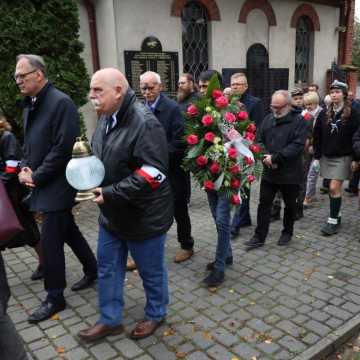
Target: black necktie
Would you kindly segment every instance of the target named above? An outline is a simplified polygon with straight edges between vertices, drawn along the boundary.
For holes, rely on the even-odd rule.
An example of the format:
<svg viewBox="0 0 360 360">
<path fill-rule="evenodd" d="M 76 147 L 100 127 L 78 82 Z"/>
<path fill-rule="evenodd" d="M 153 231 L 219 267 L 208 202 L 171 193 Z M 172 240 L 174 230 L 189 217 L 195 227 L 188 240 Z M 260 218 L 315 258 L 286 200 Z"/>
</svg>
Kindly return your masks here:
<svg viewBox="0 0 360 360">
<path fill-rule="evenodd" d="M 108 134 L 112 128 L 114 123 L 114 119 L 111 115 L 110 117 L 107 117 L 106 120 L 106 134 Z"/>
</svg>

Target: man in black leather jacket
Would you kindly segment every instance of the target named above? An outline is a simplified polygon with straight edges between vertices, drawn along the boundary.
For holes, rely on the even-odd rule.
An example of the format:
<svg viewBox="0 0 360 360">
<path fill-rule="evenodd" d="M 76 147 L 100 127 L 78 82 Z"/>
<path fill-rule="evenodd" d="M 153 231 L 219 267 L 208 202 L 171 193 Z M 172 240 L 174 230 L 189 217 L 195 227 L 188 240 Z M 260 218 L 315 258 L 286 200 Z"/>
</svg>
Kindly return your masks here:
<svg viewBox="0 0 360 360">
<path fill-rule="evenodd" d="M 115 68 L 101 69 L 93 75 L 90 87 L 90 98 L 100 118 L 92 140 L 93 153 L 103 162 L 105 169 L 105 177 L 100 187 L 94 191 L 98 195 L 94 201 L 100 206 L 98 256 L 98 265 L 100 318 L 94 326 L 80 332 L 78 336 L 87 341 L 93 341 L 108 335 L 120 334 L 123 330 L 123 288 L 128 250 L 137 264 L 139 274 L 143 281 L 146 296 L 145 319 L 139 322 L 130 335 L 133 339 L 143 338 L 150 335 L 158 328 L 165 318 L 168 301 L 168 291 L 167 272 L 165 264 L 165 244 L 166 234 L 173 221 L 173 209 L 171 193 L 168 177 L 168 156 L 166 136 L 163 127 L 150 110 L 137 101 L 134 93 L 123 74 Z"/>
</svg>

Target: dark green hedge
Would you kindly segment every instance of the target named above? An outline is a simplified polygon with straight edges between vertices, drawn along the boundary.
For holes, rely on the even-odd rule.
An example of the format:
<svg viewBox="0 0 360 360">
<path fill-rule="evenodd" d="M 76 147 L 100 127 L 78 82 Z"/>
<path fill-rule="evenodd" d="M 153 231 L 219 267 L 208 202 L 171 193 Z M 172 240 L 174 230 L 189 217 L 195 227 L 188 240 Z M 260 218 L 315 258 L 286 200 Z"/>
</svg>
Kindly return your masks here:
<svg viewBox="0 0 360 360">
<path fill-rule="evenodd" d="M 31 53 L 43 56 L 47 66 L 49 79 L 60 89 L 69 95 L 79 107 L 86 103 L 86 99 L 89 83 L 89 79 L 84 62 L 80 55 L 83 49 L 83 45 L 79 40 L 79 15 L 76 0 L 0 0 L 0 109 L 12 124 L 17 135 L 21 135 L 22 124 L 21 115 L 21 110 L 17 104 L 21 98 L 13 78 L 16 62 L 16 55 L 23 53 Z"/>
</svg>

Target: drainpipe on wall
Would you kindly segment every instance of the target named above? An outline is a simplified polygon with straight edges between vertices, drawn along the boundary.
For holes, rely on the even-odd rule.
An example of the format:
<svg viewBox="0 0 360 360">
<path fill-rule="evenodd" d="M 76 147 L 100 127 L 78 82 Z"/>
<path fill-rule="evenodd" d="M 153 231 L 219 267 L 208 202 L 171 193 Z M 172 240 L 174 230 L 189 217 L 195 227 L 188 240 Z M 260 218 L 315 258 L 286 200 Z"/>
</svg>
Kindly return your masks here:
<svg viewBox="0 0 360 360">
<path fill-rule="evenodd" d="M 88 17 L 90 34 L 91 46 L 92 61 L 93 65 L 93 71 L 95 72 L 100 69 L 99 55 L 98 46 L 97 34 L 96 19 L 96 15 L 94 6 L 91 0 L 83 0 L 87 13 Z"/>
</svg>

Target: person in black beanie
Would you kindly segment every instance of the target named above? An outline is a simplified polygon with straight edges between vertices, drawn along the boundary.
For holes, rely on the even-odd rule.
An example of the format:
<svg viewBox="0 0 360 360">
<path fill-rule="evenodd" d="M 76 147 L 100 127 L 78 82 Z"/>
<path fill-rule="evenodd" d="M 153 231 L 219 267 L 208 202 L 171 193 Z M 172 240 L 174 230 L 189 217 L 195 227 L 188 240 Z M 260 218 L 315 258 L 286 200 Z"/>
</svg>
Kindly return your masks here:
<svg viewBox="0 0 360 360">
<path fill-rule="evenodd" d="M 341 215 L 342 187 L 343 181 L 350 178 L 351 172 L 356 170 L 357 163 L 354 159 L 354 154 L 352 146 L 352 139 L 359 126 L 360 114 L 352 107 L 350 102 L 347 98 L 348 91 L 348 87 L 345 83 L 335 80 L 330 87 L 331 104 L 327 111 L 327 115 L 323 120 L 316 123 L 314 130 L 314 160 L 319 162 L 321 176 L 327 179 L 331 179 L 329 191 L 330 205 L 330 216 L 321 231 L 324 236 L 330 236 L 337 233 L 341 222 Z"/>
</svg>

